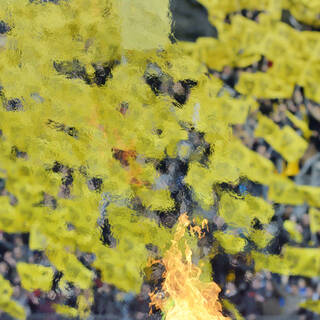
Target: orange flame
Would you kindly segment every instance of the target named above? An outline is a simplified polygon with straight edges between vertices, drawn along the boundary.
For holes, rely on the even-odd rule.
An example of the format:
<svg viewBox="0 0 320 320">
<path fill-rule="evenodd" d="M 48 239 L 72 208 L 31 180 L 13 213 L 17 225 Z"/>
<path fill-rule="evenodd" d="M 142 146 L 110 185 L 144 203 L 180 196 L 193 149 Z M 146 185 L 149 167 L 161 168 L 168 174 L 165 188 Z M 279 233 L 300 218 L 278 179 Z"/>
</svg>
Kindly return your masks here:
<svg viewBox="0 0 320 320">
<path fill-rule="evenodd" d="M 161 309 L 166 314 L 166 320 L 215 320 L 230 319 L 222 315 L 222 308 L 217 296 L 221 290 L 215 282 L 205 283 L 200 280 L 201 270 L 191 262 L 192 252 L 185 241 L 185 260 L 179 247 L 179 241 L 183 238 L 186 229 L 190 224 L 187 215 L 183 214 L 179 219 L 177 229 L 171 247 L 166 253 L 162 261 L 166 269 L 165 278 L 162 287 L 162 293 L 154 293 L 150 294 L 151 301 L 150 306 L 154 306 Z M 201 236 L 199 229 L 194 227 L 190 229 L 193 234 L 196 232 Z"/>
</svg>

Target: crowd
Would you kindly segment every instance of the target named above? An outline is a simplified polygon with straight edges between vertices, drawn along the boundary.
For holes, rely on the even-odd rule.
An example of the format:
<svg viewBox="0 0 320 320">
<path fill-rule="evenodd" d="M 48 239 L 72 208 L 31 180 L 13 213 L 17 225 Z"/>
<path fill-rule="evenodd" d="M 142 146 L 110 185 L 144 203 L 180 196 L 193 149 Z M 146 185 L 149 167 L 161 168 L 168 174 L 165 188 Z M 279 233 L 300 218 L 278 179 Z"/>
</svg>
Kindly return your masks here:
<svg viewBox="0 0 320 320">
<path fill-rule="evenodd" d="M 265 316 L 283 316 L 287 319 L 312 320 L 320 319 L 320 316 L 298 306 L 303 300 L 320 300 L 320 277 L 312 279 L 298 276 L 285 276 L 265 271 L 256 273 L 246 254 L 228 255 L 221 248 L 211 261 L 213 273 L 213 279 L 222 289 L 220 297 L 229 299 L 247 320 L 261 319 Z M 13 298 L 26 308 L 28 319 L 44 319 L 53 320 L 66 318 L 56 314 L 52 304 L 59 303 L 75 308 L 80 290 L 69 283 L 68 295 L 62 295 L 59 288 L 59 281 L 62 275 L 56 270 L 50 292 L 37 291 L 29 292 L 22 288 L 15 266 L 20 261 L 48 266 L 50 264 L 43 252 L 30 250 L 29 245 L 29 235 L 0 232 L 0 274 L 11 283 L 14 289 Z M 270 118 L 281 127 L 289 125 L 297 129 L 287 116 L 287 110 L 301 119 L 306 114 L 311 135 L 308 149 L 299 163 L 298 173 L 288 175 L 298 183 L 320 186 L 320 105 L 306 98 L 302 88 L 297 86 L 291 99 L 259 99 L 259 111 Z M 149 294 L 161 281 L 162 273 L 157 269 L 152 271 L 158 274 L 145 281 L 138 295 L 123 292 L 111 285 L 102 282 L 98 270 L 93 270 L 96 274 L 94 289 L 94 302 L 92 306 L 90 319 L 126 320 L 161 319 L 161 314 L 156 311 L 149 316 Z M 310 229 L 309 209 L 308 205 L 296 206 L 288 206 L 274 203 L 275 214 L 269 227 L 274 237 L 267 248 L 269 254 L 279 254 L 283 245 L 288 244 L 304 247 L 320 247 L 320 232 L 312 233 Z M 173 226 L 181 212 L 191 212 L 198 206 L 192 199 L 190 191 L 183 182 L 188 169 L 188 160 L 179 156 L 175 159 L 167 158 L 160 162 L 157 169 L 161 175 L 158 184 L 167 184 L 177 207 L 172 212 L 156 215 L 160 222 L 169 227 Z M 279 172 L 283 172 L 283 159 L 264 139 L 254 137 L 253 132 L 257 122 L 252 114 L 244 125 L 234 125 L 233 130 L 234 135 L 240 138 L 246 146 L 271 160 Z M 174 83 L 162 75 L 154 78 L 146 77 L 146 81 L 155 93 L 168 93 L 180 106 L 185 103 L 192 88 L 197 84 L 189 79 Z M 210 70 L 211 75 L 220 78 L 225 84 L 224 89 L 236 98 L 238 94 L 234 88 L 242 71 L 249 72 L 265 71 L 272 66 L 272 62 L 263 57 L 260 61 L 246 68 L 237 68 L 225 67 L 222 72 Z M 247 193 L 266 198 L 267 188 L 248 180 L 240 182 L 237 186 L 223 185 L 224 188 L 231 188 L 239 194 Z M 191 146 L 191 150 L 195 150 L 201 145 L 204 151 L 202 162 L 210 153 L 210 147 L 201 133 L 190 130 L 188 141 L 182 142 Z M 209 231 L 223 230 L 227 227 L 215 210 L 203 214 L 209 218 Z M 0 179 L 0 196 L 9 198 L 11 205 L 15 206 L 17 199 L 6 190 L 5 180 Z M 199 242 L 200 247 L 209 250 L 215 240 L 209 234 Z M 293 238 L 285 227 L 286 221 L 293 221 L 297 227 L 296 232 L 301 235 Z M 88 254 L 82 254 L 77 257 L 86 267 L 91 268 L 92 257 Z M 257 20 L 258 14 L 244 11 L 242 14 Z M 0 319 L 5 320 L 13 318 L 0 312 Z M 259 228 L 258 221 L 255 227 Z M 65 189 L 63 193 L 69 193 Z"/>
<path fill-rule="evenodd" d="M 222 253 L 215 257 L 212 262 L 214 273 L 214 279 L 224 289 L 222 293 L 238 306 L 239 311 L 248 319 L 263 319 L 263 316 L 285 316 L 278 319 L 319 319 L 319 315 L 299 307 L 300 303 L 306 300 L 319 300 L 320 290 L 320 277 L 310 279 L 297 276 L 287 276 L 266 272 L 256 273 L 243 261 L 246 257 L 240 256 L 232 258 Z M 287 116 L 287 110 L 299 118 L 307 117 L 307 121 L 311 135 L 308 148 L 301 160 L 295 173 L 288 173 L 289 178 L 300 184 L 319 186 L 320 182 L 318 169 L 319 165 L 320 138 L 320 106 L 316 102 L 308 100 L 304 95 L 303 88 L 296 86 L 291 99 L 260 99 L 259 104 L 259 111 L 273 120 L 280 128 L 287 124 L 297 130 L 297 129 Z M 275 236 L 267 248 L 269 254 L 279 254 L 283 245 L 288 244 L 300 247 L 309 247 L 318 248 L 320 244 L 320 232 L 311 233 L 310 226 L 309 208 L 307 205 L 293 206 L 274 203 L 275 214 L 270 225 L 270 229 Z M 245 125 L 234 125 L 233 132 L 246 146 L 272 161 L 280 173 L 285 170 L 282 158 L 265 140 L 252 136 L 256 122 L 254 118 L 249 117 Z M 237 93 L 234 88 L 240 73 L 245 70 L 251 72 L 266 71 L 273 63 L 262 57 L 261 61 L 243 70 L 226 67 L 222 72 L 212 71 L 215 75 L 224 81 L 227 89 L 236 96 Z M 239 194 L 248 193 L 262 197 L 267 198 L 267 187 L 250 181 L 244 181 L 237 186 Z M 286 221 L 293 221 L 296 227 L 296 237 L 291 236 L 289 230 L 285 228 Z M 218 228 L 224 229 L 223 221 L 216 217 Z"/>
<path fill-rule="evenodd" d="M 24 290 L 21 286 L 20 280 L 15 267 L 20 261 L 48 266 L 49 262 L 42 252 L 30 250 L 28 246 L 29 240 L 28 234 L 11 234 L 0 232 L 0 273 L 5 279 L 9 280 L 13 287 L 13 299 L 24 307 L 30 320 L 61 320 L 69 318 L 57 314 L 53 306 L 56 303 L 62 303 L 71 307 L 76 307 L 77 300 L 80 290 L 69 283 L 68 295 L 62 295 L 58 287 L 61 276 L 57 271 L 52 282 L 52 289 L 48 292 L 44 292 L 38 289 L 31 292 Z M 130 293 L 126 294 L 120 291 L 113 286 L 102 282 L 97 273 L 94 285 L 94 303 L 92 306 L 92 315 L 90 319 L 106 319 L 115 320 L 122 319 L 126 320 L 135 319 L 145 319 L 149 312 L 148 297 L 151 288 L 146 284 L 143 286 L 140 294 L 136 296 Z M 0 309 L 0 320 L 7 320 L 14 318 L 4 313 Z M 85 264 L 90 262 L 90 255 L 85 255 L 78 258 Z"/>
</svg>

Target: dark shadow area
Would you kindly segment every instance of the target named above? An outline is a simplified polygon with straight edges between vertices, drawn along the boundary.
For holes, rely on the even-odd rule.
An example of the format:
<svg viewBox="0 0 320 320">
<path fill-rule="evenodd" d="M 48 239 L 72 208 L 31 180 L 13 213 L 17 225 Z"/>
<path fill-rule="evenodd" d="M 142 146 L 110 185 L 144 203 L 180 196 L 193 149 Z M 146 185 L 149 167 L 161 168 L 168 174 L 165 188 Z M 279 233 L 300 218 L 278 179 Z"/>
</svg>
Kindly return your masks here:
<svg viewBox="0 0 320 320">
<path fill-rule="evenodd" d="M 194 42 L 199 37 L 213 37 L 217 38 L 218 34 L 217 29 L 209 23 L 207 9 L 203 6 L 196 0 L 171 0 L 171 8 L 173 23 L 172 30 L 174 35 L 177 40 L 184 41 L 190 41 Z"/>
</svg>

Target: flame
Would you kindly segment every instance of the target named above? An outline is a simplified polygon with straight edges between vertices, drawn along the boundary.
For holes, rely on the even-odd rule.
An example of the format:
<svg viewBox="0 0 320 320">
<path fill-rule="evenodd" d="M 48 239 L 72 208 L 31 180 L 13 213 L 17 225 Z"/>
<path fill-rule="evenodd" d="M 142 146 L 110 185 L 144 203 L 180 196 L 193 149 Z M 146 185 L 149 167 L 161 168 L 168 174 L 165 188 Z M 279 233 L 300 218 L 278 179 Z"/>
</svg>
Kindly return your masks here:
<svg viewBox="0 0 320 320">
<path fill-rule="evenodd" d="M 183 214 L 179 219 L 175 235 L 170 248 L 166 253 L 162 261 L 166 269 L 165 275 L 165 279 L 162 286 L 162 292 L 154 293 L 150 294 L 151 301 L 150 306 L 154 306 L 161 309 L 166 314 L 166 320 L 211 320 L 230 319 L 222 315 L 222 308 L 217 296 L 221 290 L 215 282 L 205 283 L 200 280 L 201 270 L 191 262 L 192 252 L 185 241 L 185 259 L 179 247 L 179 241 L 183 238 L 186 229 L 190 224 L 187 215 Z M 203 236 L 198 229 L 194 227 L 189 229 L 193 235 L 196 231 L 199 237 Z"/>
</svg>

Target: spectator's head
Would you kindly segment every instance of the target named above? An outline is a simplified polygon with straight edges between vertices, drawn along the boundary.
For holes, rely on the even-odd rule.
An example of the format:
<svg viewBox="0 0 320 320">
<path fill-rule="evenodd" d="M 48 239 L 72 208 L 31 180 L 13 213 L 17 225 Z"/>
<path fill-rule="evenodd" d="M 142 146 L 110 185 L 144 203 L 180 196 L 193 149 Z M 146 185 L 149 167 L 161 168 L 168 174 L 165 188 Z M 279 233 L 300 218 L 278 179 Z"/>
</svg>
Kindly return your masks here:
<svg viewBox="0 0 320 320">
<path fill-rule="evenodd" d="M 267 150 L 266 146 L 263 144 L 262 145 L 260 144 L 257 148 L 257 153 L 262 154 L 260 155 L 265 155 L 265 154 Z"/>
<path fill-rule="evenodd" d="M 312 287 L 308 286 L 306 290 L 306 294 L 305 295 L 307 299 L 312 299 L 313 297 L 314 291 Z"/>
<path fill-rule="evenodd" d="M 6 276 L 8 272 L 8 265 L 4 262 L 0 262 L 0 273 L 1 275 Z"/>
<path fill-rule="evenodd" d="M 23 240 L 21 236 L 15 236 L 14 240 L 14 244 L 17 246 L 22 246 L 23 244 Z"/>
<path fill-rule="evenodd" d="M 227 297 L 231 297 L 235 295 L 237 293 L 237 289 L 234 283 L 232 282 L 228 282 L 226 285 L 226 291 L 225 293 Z"/>
<path fill-rule="evenodd" d="M 257 274 L 258 275 L 255 275 L 252 281 L 252 288 L 258 290 L 256 289 L 260 289 L 262 287 L 262 283 L 261 276 Z"/>
<path fill-rule="evenodd" d="M 266 285 L 266 289 L 267 291 L 272 292 L 273 290 L 273 285 L 271 281 L 269 280 L 267 280 Z"/>
<path fill-rule="evenodd" d="M 302 217 L 301 222 L 303 226 L 304 227 L 308 227 L 310 222 L 309 221 L 309 216 L 308 214 L 304 214 Z"/>
<path fill-rule="evenodd" d="M 245 275 L 245 279 L 247 282 L 251 282 L 252 281 L 253 275 L 251 271 L 246 271 Z"/>
<path fill-rule="evenodd" d="M 23 252 L 21 247 L 19 246 L 18 246 L 14 248 L 13 251 L 13 255 L 14 259 L 18 261 L 22 259 L 23 256 Z"/>
<path fill-rule="evenodd" d="M 223 71 L 223 75 L 228 76 L 231 74 L 232 70 L 229 66 L 226 66 L 224 67 L 222 73 Z"/>
<path fill-rule="evenodd" d="M 13 296 L 16 300 L 17 299 L 21 296 L 22 291 L 19 285 L 16 285 L 15 287 L 14 285 Z"/>
<path fill-rule="evenodd" d="M 299 290 L 300 289 L 302 289 L 306 287 L 306 282 L 304 278 L 299 278 L 298 283 Z"/>
<path fill-rule="evenodd" d="M 1 178 L 0 179 L 0 196 L 2 194 L 5 189 L 5 180 Z"/>
<path fill-rule="evenodd" d="M 294 283 L 295 284 L 291 284 L 290 289 L 291 293 L 294 295 L 298 295 L 299 293 L 299 289 L 298 285 Z"/>
<path fill-rule="evenodd" d="M 4 255 L 4 261 L 5 261 L 10 265 L 12 265 L 14 261 L 13 259 L 13 255 L 11 251 L 6 251 Z"/>
<path fill-rule="evenodd" d="M 21 285 L 21 283 L 19 275 L 16 273 L 15 273 L 12 281 L 14 285 Z"/>
<path fill-rule="evenodd" d="M 299 105 L 303 103 L 303 97 L 302 93 L 300 89 L 296 88 L 294 92 L 293 99 L 296 104 Z"/>
</svg>

